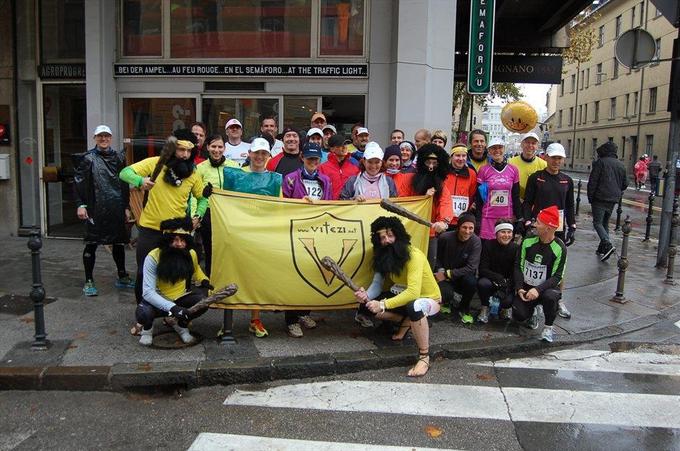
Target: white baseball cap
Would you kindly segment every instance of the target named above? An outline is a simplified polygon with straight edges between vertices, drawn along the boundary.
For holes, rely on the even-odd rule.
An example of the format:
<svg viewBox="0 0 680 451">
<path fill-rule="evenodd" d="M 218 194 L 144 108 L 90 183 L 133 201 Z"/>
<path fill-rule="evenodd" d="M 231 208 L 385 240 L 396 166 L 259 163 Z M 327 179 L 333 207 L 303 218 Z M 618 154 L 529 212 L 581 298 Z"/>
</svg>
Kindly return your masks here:
<svg viewBox="0 0 680 451">
<path fill-rule="evenodd" d="M 377 142 L 372 141 L 367 143 L 364 151 L 363 158 L 367 160 L 377 158 L 382 160 L 384 156 L 384 152 L 383 151 Z"/>
<path fill-rule="evenodd" d="M 363 127 L 359 127 L 358 129 L 357 127 L 356 134 L 357 136 L 363 134 L 369 134 L 369 130 L 367 128 Z"/>
<path fill-rule="evenodd" d="M 527 139 L 528 138 L 533 138 L 540 142 L 540 140 L 537 134 L 533 132 L 529 132 L 522 136 L 521 142 Z"/>
<path fill-rule="evenodd" d="M 494 138 L 492 139 L 491 139 L 487 147 L 488 148 L 490 148 L 496 146 L 501 146 L 505 147 L 505 144 L 503 140 L 499 138 Z"/>
<path fill-rule="evenodd" d="M 323 129 L 324 133 L 327 129 L 329 129 L 335 134 L 337 134 L 337 131 L 335 126 L 331 124 L 328 124 L 324 126 Z"/>
<path fill-rule="evenodd" d="M 242 128 L 242 124 L 241 123 L 238 119 L 234 118 L 232 118 L 226 123 L 225 128 L 226 129 L 230 127 L 235 125 L 241 128 Z"/>
<path fill-rule="evenodd" d="M 323 133 L 321 129 L 314 127 L 312 128 L 310 128 L 306 136 L 309 137 L 314 136 L 312 135 L 317 134 L 323 137 Z"/>
<path fill-rule="evenodd" d="M 547 156 L 550 157 L 559 156 L 565 158 L 566 158 L 566 153 L 564 147 L 559 143 L 552 143 L 547 147 L 546 152 Z"/>
<path fill-rule="evenodd" d="M 253 152 L 261 150 L 266 150 L 267 152 L 271 152 L 269 143 L 266 139 L 258 137 L 258 138 L 253 139 L 249 150 Z"/>
<path fill-rule="evenodd" d="M 100 125 L 96 127 L 94 131 L 94 136 L 104 133 L 106 133 L 110 135 L 112 135 L 112 132 L 110 128 L 106 125 Z"/>
</svg>

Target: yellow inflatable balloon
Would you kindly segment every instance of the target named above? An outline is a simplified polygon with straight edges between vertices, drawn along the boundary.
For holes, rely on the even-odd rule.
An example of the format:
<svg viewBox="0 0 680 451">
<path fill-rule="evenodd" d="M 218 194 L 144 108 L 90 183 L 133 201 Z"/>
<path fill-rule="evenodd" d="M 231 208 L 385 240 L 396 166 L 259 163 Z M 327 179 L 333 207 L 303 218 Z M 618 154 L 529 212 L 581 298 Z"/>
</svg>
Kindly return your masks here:
<svg viewBox="0 0 680 451">
<path fill-rule="evenodd" d="M 538 117 L 536 110 L 529 104 L 523 101 L 516 101 L 506 104 L 501 111 L 501 120 L 504 126 L 512 132 L 521 133 L 527 133 L 537 125 Z"/>
</svg>

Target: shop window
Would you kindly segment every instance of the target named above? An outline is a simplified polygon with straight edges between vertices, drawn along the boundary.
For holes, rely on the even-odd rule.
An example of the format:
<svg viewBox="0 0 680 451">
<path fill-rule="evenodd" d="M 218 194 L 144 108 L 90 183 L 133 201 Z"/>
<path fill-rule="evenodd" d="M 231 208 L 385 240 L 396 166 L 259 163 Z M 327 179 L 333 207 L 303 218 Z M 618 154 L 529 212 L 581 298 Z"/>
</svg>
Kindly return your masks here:
<svg viewBox="0 0 680 451">
<path fill-rule="evenodd" d="M 264 115 L 268 115 L 278 117 L 279 113 L 279 98 L 245 98 L 204 98 L 202 102 L 202 119 L 208 129 L 208 134 L 216 133 L 220 133 L 224 134 L 224 128 L 226 123 L 229 119 L 236 118 L 242 123 L 243 129 L 242 141 L 249 141 L 251 137 L 259 133 L 260 127 L 260 118 Z"/>
<path fill-rule="evenodd" d="M 196 119 L 196 100 L 192 98 L 123 98 L 123 108 L 124 142 L 129 162 L 136 162 L 148 157 L 158 155 L 166 139 L 175 130 L 189 127 Z"/>
<path fill-rule="evenodd" d="M 123 15 L 123 52 L 125 56 L 162 56 L 162 0 L 124 0 L 122 9 Z"/>
<path fill-rule="evenodd" d="M 331 55 L 355 55 L 359 56 L 363 54 L 364 6 L 363 0 L 321 0 L 320 55 L 324 56 Z"/>
<path fill-rule="evenodd" d="M 322 96 L 322 110 L 326 115 L 328 123 L 334 125 L 338 133 L 349 137 L 351 134 L 351 129 L 354 124 L 359 123 L 365 124 L 365 101 L 364 96 L 360 95 L 350 96 Z M 381 137 L 371 135 L 371 140 L 381 141 Z"/>
<path fill-rule="evenodd" d="M 171 58 L 273 58 L 310 57 L 311 25 L 311 0 L 238 0 L 227 2 L 218 2 L 202 0 L 171 0 L 170 7 L 171 39 Z"/>
<path fill-rule="evenodd" d="M 67 60 L 85 60 L 85 33 L 84 0 L 40 0 L 40 10 L 41 62 L 57 62 Z"/>
</svg>

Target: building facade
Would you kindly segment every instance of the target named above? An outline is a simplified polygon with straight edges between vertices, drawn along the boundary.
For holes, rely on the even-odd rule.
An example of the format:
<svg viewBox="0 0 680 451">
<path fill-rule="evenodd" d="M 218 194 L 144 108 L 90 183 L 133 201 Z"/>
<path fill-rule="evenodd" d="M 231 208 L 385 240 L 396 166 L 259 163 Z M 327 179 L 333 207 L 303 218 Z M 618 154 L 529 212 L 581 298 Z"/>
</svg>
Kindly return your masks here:
<svg viewBox="0 0 680 451">
<path fill-rule="evenodd" d="M 670 58 L 677 31 L 649 0 L 611 0 L 601 1 L 585 13 L 594 15 L 593 27 L 598 38 L 590 60 L 579 65 L 575 64 L 564 65 L 564 75 L 559 86 L 554 86 L 549 95 L 549 109 L 555 108 L 550 123 L 550 140 L 562 143 L 567 151 L 567 166 L 577 170 L 589 170 L 596 156 L 595 149 L 606 141 L 612 141 L 618 145 L 618 155 L 630 173 L 637 159 L 644 154 L 655 155 L 665 164 L 667 152 L 670 114 L 667 110 L 670 76 L 670 62 L 653 63 L 641 69 L 630 70 L 620 64 L 615 57 L 616 39 L 627 30 L 640 27 L 646 30 L 654 37 L 657 46 L 655 59 Z"/>
<path fill-rule="evenodd" d="M 0 150 L 11 154 L 11 181 L 0 185 L 6 211 L 0 233 L 8 235 L 36 226 L 49 236 L 80 236 L 72 180 L 72 155 L 93 147 L 92 131 L 99 124 L 108 124 L 114 132 L 114 148 L 125 149 L 131 162 L 144 158 L 175 129 L 202 120 L 211 132 L 222 132 L 226 121 L 234 116 L 244 124 L 244 139 L 258 133 L 261 115 L 275 115 L 280 130 L 287 126 L 306 128 L 314 111 L 323 111 L 340 132 L 349 135 L 352 124 L 362 121 L 371 131 L 372 139 L 386 145 L 392 128 L 401 127 L 410 138 L 419 127 L 450 129 L 451 121 L 455 34 L 456 0 L 256 0 L 250 1 L 200 0 L 29 0 L 7 2 L 16 10 L 0 19 L 13 39 L 1 39 L 0 125 L 5 103 L 15 134 L 7 147 Z M 44 167 L 60 168 L 57 177 L 43 176 Z"/>
</svg>

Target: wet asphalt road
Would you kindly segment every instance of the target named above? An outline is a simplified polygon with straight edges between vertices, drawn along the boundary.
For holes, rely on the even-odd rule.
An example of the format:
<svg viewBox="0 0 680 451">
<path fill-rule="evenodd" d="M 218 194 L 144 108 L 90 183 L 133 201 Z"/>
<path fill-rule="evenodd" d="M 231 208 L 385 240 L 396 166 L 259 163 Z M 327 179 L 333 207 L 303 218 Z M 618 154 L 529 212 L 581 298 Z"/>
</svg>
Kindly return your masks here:
<svg viewBox="0 0 680 451">
<path fill-rule="evenodd" d="M 476 360 L 435 362 L 427 376 L 417 381 L 404 377 L 405 367 L 325 378 L 282 381 L 253 386 L 219 387 L 161 393 L 29 392 L 0 392 L 0 450 L 68 449 L 164 449 L 171 450 L 192 449 L 306 449 L 349 449 L 352 443 L 365 450 L 384 449 L 388 446 L 404 446 L 408 449 L 551 450 L 615 449 L 620 450 L 680 450 L 680 327 L 663 323 L 616 340 L 664 341 L 657 350 L 635 349 L 625 354 L 608 352 L 614 346 L 608 341 L 583 345 L 572 350 L 548 349 L 544 352 L 565 353 L 561 357 L 519 356 L 487 362 Z M 240 446 L 242 436 L 252 436 L 258 445 Z M 297 439 L 296 444 L 284 446 L 283 439 Z M 263 437 L 274 438 L 265 443 Z"/>
</svg>

